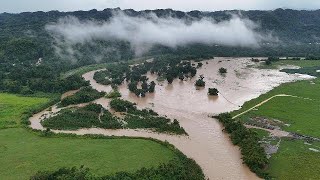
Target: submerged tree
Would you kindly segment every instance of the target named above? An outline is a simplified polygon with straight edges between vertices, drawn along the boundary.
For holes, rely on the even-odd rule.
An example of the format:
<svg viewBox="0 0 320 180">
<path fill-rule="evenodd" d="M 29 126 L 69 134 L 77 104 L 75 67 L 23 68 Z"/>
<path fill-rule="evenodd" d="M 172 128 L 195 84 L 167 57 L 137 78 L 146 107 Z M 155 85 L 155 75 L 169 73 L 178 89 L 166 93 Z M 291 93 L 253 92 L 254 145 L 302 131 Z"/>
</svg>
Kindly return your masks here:
<svg viewBox="0 0 320 180">
<path fill-rule="evenodd" d="M 204 64 L 200 62 L 197 64 L 197 68 L 201 68 L 203 65 Z"/>
<path fill-rule="evenodd" d="M 152 80 L 149 86 L 149 90 L 147 90 L 151 93 L 153 93 L 155 90 L 156 83 L 153 81 Z"/>
<path fill-rule="evenodd" d="M 183 81 L 185 77 L 184 76 L 182 73 L 180 75 L 179 73 L 179 78 L 182 82 Z"/>
<path fill-rule="evenodd" d="M 218 96 L 218 92 L 219 93 L 218 89 L 214 88 L 209 88 L 208 90 L 208 94 L 214 96 Z"/>
<path fill-rule="evenodd" d="M 205 87 L 205 81 L 202 79 L 204 79 L 203 75 L 200 75 L 199 79 L 196 81 L 195 86 L 201 87 Z"/>
<path fill-rule="evenodd" d="M 174 77 L 169 74 L 166 76 L 166 78 L 168 82 L 168 84 L 172 84 L 172 83 L 174 79 Z"/>
<path fill-rule="evenodd" d="M 144 81 L 141 86 L 142 89 L 144 90 L 148 90 L 148 85 L 146 81 Z"/>
<path fill-rule="evenodd" d="M 227 69 L 222 67 L 222 68 L 219 69 L 219 73 L 222 74 L 223 74 L 227 73 Z"/>
</svg>

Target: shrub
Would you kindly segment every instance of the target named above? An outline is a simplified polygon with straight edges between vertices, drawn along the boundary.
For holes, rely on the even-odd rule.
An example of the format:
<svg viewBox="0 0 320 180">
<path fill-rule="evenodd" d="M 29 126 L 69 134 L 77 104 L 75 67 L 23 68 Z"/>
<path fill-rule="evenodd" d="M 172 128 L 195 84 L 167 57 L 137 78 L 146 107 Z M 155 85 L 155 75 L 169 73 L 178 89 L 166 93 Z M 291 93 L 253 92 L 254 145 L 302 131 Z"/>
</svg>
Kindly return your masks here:
<svg viewBox="0 0 320 180">
<path fill-rule="evenodd" d="M 197 81 L 196 80 L 195 86 L 201 87 L 205 87 L 205 81 L 203 79 L 205 78 L 201 75 Z"/>
<path fill-rule="evenodd" d="M 222 74 L 223 74 L 227 73 L 227 69 L 222 67 L 222 68 L 219 69 L 219 73 Z"/>
<path fill-rule="evenodd" d="M 136 108 L 135 104 L 128 101 L 117 98 L 113 99 L 112 99 L 110 103 L 111 108 L 118 112 L 126 112 L 133 109 L 137 109 Z"/>
<path fill-rule="evenodd" d="M 219 89 L 213 88 L 209 88 L 208 90 L 208 94 L 212 96 L 218 96 L 219 91 L 217 90 Z"/>
<path fill-rule="evenodd" d="M 85 103 L 89 102 L 102 97 L 105 95 L 105 92 L 100 92 L 96 90 L 89 86 L 82 88 L 78 92 L 71 96 L 69 96 L 60 101 L 62 106 L 67 106 L 72 104 L 76 104 Z"/>
<path fill-rule="evenodd" d="M 118 90 L 114 89 L 114 90 L 106 95 L 107 98 L 117 98 L 121 97 L 121 94 Z"/>
</svg>

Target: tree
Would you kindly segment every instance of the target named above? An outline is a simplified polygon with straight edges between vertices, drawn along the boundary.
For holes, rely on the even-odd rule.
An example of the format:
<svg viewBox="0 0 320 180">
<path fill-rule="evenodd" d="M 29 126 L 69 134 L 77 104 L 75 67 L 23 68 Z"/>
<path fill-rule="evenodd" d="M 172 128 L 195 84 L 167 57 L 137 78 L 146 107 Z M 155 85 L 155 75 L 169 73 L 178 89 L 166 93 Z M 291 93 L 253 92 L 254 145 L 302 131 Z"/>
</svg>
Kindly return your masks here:
<svg viewBox="0 0 320 180">
<path fill-rule="evenodd" d="M 128 84 L 128 88 L 130 92 L 135 92 L 137 89 L 137 82 L 131 82 Z"/>
<path fill-rule="evenodd" d="M 151 93 L 153 93 L 155 90 L 156 83 L 153 81 L 152 80 L 149 86 L 149 90 L 147 90 Z"/>
<path fill-rule="evenodd" d="M 195 86 L 202 87 L 206 86 L 205 85 L 205 81 L 203 80 L 204 78 L 201 74 L 199 78 L 196 82 L 195 85 Z"/>
<path fill-rule="evenodd" d="M 222 68 L 219 69 L 219 73 L 222 74 L 223 74 L 227 73 L 227 69 L 222 67 Z"/>
<path fill-rule="evenodd" d="M 182 82 L 184 80 L 184 76 L 181 72 L 181 74 L 179 74 L 179 78 Z"/>
<path fill-rule="evenodd" d="M 143 81 L 143 82 L 141 86 L 143 90 L 148 90 L 148 85 L 146 81 Z"/>
<path fill-rule="evenodd" d="M 168 82 L 168 84 L 172 84 L 173 80 L 174 80 L 173 75 L 172 77 L 169 73 L 166 77 L 166 78 Z"/>
<path fill-rule="evenodd" d="M 208 94 L 214 96 L 218 96 L 218 92 L 219 93 L 218 89 L 214 88 L 209 88 L 208 90 Z"/>
</svg>

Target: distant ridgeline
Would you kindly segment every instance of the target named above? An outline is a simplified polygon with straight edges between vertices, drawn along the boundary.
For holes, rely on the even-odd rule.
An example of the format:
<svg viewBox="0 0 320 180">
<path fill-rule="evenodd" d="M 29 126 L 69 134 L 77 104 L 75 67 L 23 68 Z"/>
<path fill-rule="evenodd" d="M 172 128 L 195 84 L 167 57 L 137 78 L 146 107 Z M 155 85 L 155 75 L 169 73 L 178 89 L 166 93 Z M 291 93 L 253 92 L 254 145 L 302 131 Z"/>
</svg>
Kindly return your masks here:
<svg viewBox="0 0 320 180">
<path fill-rule="evenodd" d="M 190 21 L 199 21 L 200 19 L 213 18 L 218 22 L 232 19 L 232 14 L 241 14 L 240 17 L 249 19 L 258 25 L 257 32 L 265 34 L 271 33 L 277 40 L 270 42 L 266 40 L 261 41 L 259 47 L 254 48 L 250 48 L 242 46 L 235 46 L 231 47 L 207 43 L 203 44 L 197 43 L 192 44 L 188 43 L 174 48 L 161 45 L 154 44 L 139 56 L 149 56 L 172 55 L 183 58 L 187 57 L 200 58 L 206 58 L 214 56 L 302 56 L 304 57 L 309 55 L 320 56 L 320 10 L 312 11 L 303 11 L 278 9 L 273 11 L 228 11 L 206 12 L 195 11 L 187 12 L 176 11 L 169 9 L 139 11 L 114 9 L 106 9 L 102 11 L 93 10 L 87 11 L 63 12 L 56 11 L 13 14 L 4 13 L 0 14 L 0 91 L 4 91 L 16 93 L 23 93 L 27 94 L 39 91 L 46 92 L 63 92 L 67 90 L 75 89 L 87 84 L 78 77 L 72 77 L 74 84 L 69 84 L 67 80 L 61 81 L 60 73 L 78 67 L 91 64 L 128 60 L 136 57 L 136 53 L 137 49 L 132 48 L 132 44 L 125 40 L 93 39 L 94 43 L 87 43 L 83 41 L 72 44 L 63 41 L 59 41 L 46 30 L 46 25 L 58 22 L 60 18 L 68 16 L 73 16 L 81 21 L 92 20 L 98 24 L 109 20 L 117 13 L 121 13 L 129 17 L 143 17 L 150 13 L 162 18 L 171 17 L 178 19 L 185 19 Z M 149 43 L 144 46 L 150 46 Z"/>
</svg>

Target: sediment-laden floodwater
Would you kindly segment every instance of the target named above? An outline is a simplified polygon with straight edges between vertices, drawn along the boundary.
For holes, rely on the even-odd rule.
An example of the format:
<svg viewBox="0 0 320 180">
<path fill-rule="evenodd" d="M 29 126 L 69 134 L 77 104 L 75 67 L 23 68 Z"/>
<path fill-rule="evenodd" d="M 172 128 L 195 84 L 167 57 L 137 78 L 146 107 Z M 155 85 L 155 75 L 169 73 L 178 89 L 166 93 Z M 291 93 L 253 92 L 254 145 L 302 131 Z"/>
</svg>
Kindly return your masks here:
<svg viewBox="0 0 320 180">
<path fill-rule="evenodd" d="M 160 114 L 179 120 L 181 126 L 185 129 L 189 136 L 178 136 L 156 133 L 144 130 L 131 130 L 127 129 L 115 130 L 109 130 L 93 128 L 89 129 L 83 129 L 76 131 L 60 131 L 54 130 L 54 132 L 59 132 L 81 134 L 98 134 L 122 136 L 150 137 L 164 141 L 168 141 L 189 157 L 194 159 L 201 167 L 208 178 L 213 179 L 259 179 L 256 175 L 249 170 L 242 162 L 240 152 L 237 146 L 233 146 L 226 133 L 221 132 L 223 128 L 216 119 L 209 117 L 211 115 L 234 110 L 239 109 L 243 103 L 257 97 L 282 83 L 311 78 L 310 76 L 295 74 L 287 74 L 276 69 L 272 70 L 249 68 L 254 63 L 248 58 L 216 58 L 212 60 L 203 61 L 203 67 L 199 69 L 196 77 L 185 81 L 175 80 L 170 85 L 165 82 L 157 82 L 155 93 L 149 94 L 144 98 L 137 97 L 127 89 L 127 84 L 123 84 L 119 88 L 122 98 L 136 103 L 139 108 L 151 108 Z M 95 82 L 93 76 L 96 71 L 92 71 L 82 75 L 86 80 L 90 81 L 91 86 L 99 91 L 104 91 L 109 92 L 112 87 L 102 85 Z M 44 111 L 30 118 L 32 128 L 39 129 L 43 129 L 40 120 L 50 111 Z M 194 84 L 199 75 L 203 75 L 207 86 L 203 89 L 196 89 Z M 211 87 L 217 88 L 220 92 L 219 97 L 211 97 L 207 95 L 207 90 Z M 109 99 L 102 98 L 94 101 L 109 109 Z M 218 71 L 222 66 L 228 70 L 227 75 L 220 75 Z M 155 80 L 157 77 L 148 73 L 149 80 Z M 54 113 L 59 110 L 53 108 Z"/>
</svg>

